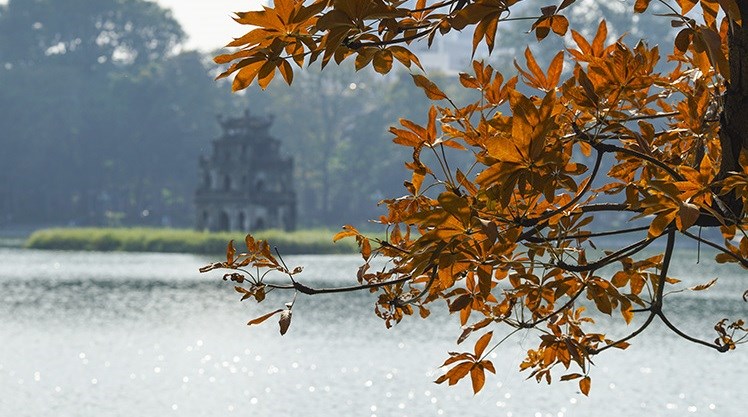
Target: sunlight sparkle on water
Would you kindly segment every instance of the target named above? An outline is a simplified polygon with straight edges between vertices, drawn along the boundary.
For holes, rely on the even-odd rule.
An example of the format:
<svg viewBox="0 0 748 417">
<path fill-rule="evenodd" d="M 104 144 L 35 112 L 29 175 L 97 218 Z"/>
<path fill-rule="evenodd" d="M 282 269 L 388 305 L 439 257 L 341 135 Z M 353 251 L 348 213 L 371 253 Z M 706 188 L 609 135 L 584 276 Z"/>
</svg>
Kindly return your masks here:
<svg viewBox="0 0 748 417">
<path fill-rule="evenodd" d="M 423 346 L 419 337 L 442 327 L 438 317 L 415 328 L 402 327 L 373 352 L 367 351 L 372 341 L 359 335 L 357 322 L 349 333 L 310 332 L 300 339 L 277 344 L 277 331 L 256 331 L 249 336 L 237 335 L 236 317 L 237 311 L 233 298 L 220 305 L 226 294 L 195 278 L 175 287 L 149 272 L 132 280 L 124 274 L 114 286 L 107 281 L 85 283 L 86 295 L 79 300 L 82 278 L 70 276 L 71 285 L 53 287 L 62 296 L 45 308 L 50 314 L 63 305 L 69 306 L 52 326 L 41 318 L 37 306 L 23 305 L 26 295 L 16 288 L 24 286 L 35 287 L 23 278 L 13 279 L 1 288 L 19 293 L 12 306 L 0 302 L 0 313 L 9 320 L 0 321 L 0 340 L 9 345 L 0 349 L 0 391 L 12 394 L 0 399 L 0 408 L 24 411 L 8 414 L 22 416 L 45 415 L 40 411 L 57 408 L 54 414 L 81 417 L 118 417 L 97 405 L 99 401 L 133 398 L 143 399 L 129 404 L 133 415 L 168 414 L 183 417 L 210 415 L 208 409 L 228 415 L 269 416 L 304 415 L 303 410 L 317 410 L 327 415 L 397 417 L 420 417 L 416 410 L 439 416 L 478 416 L 494 403 L 496 417 L 597 417 L 601 407 L 615 407 L 616 415 L 694 415 L 709 414 L 742 415 L 727 398 L 741 396 L 741 380 L 733 379 L 693 388 L 682 368 L 685 361 L 700 351 L 683 347 L 670 364 L 670 352 L 657 355 L 649 346 L 664 341 L 656 331 L 651 340 L 643 339 L 641 350 L 625 354 L 625 360 L 606 356 L 606 375 L 598 379 L 598 390 L 588 399 L 573 389 L 544 388 L 537 394 L 534 382 L 524 382 L 521 374 L 503 369 L 487 380 L 485 392 L 473 397 L 469 381 L 451 389 L 430 383 L 443 372 L 433 360 L 420 361 L 423 356 L 437 357 L 454 346 L 454 339 L 436 332 L 433 342 Z M 744 356 L 719 359 L 724 373 L 746 366 Z M 498 366 L 521 350 L 520 345 L 497 347 Z M 694 373 L 718 368 L 710 358 L 692 363 Z M 353 345 L 355 349 L 332 352 L 331 337 Z M 50 346 L 61 352 L 39 361 L 48 351 L 34 346 Z M 112 300 L 88 306 L 83 301 L 97 302 L 111 293 Z M 709 305 L 719 307 L 727 303 L 717 296 Z M 173 325 L 187 316 L 196 324 Z M 130 262 L 144 257 L 117 254 Z M 336 315 L 338 304 L 323 314 Z M 83 400 L 84 412 L 72 412 Z M 679 375 L 678 385 L 664 382 Z M 625 366 L 638 360 L 640 369 Z M 618 378 L 620 368 L 632 371 Z M 380 355 L 386 347 L 394 355 Z M 369 301 L 361 299 L 362 305 L 369 309 Z M 359 259 L 351 260 L 354 271 Z M 266 375 L 274 367 L 278 374 Z M 90 255 L 76 255 L 86 261 Z M 5 276 L 0 272 L 0 287 Z M 324 275 L 332 269 L 325 265 Z M 183 263 L 185 257 L 173 258 Z M 106 320 L 117 317 L 113 324 Z"/>
</svg>

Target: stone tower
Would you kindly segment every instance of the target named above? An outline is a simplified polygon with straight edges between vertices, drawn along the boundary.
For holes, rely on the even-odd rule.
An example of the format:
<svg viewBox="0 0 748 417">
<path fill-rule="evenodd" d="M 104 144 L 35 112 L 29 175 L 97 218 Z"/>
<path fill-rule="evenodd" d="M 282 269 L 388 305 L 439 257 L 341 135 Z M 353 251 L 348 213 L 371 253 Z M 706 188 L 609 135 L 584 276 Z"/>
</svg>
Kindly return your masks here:
<svg viewBox="0 0 748 417">
<path fill-rule="evenodd" d="M 203 156 L 199 160 L 201 180 L 195 196 L 198 230 L 251 232 L 264 229 L 277 228 L 289 231 L 294 229 L 296 224 L 296 199 L 292 184 L 293 159 L 280 156 L 280 142 L 268 134 L 273 118 L 251 116 L 248 110 L 241 118 L 217 118 L 223 130 L 222 136 L 213 141 L 212 153 L 209 157 Z"/>
</svg>

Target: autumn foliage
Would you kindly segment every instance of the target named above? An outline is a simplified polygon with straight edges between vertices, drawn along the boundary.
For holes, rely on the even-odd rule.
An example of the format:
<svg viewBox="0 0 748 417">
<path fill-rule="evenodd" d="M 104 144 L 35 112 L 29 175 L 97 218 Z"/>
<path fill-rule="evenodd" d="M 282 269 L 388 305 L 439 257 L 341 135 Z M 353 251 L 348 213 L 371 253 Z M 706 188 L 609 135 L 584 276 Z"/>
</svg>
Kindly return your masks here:
<svg viewBox="0 0 748 417">
<path fill-rule="evenodd" d="M 277 72 L 290 84 L 295 66 L 340 64 L 350 57 L 358 70 L 371 65 L 377 73 L 388 73 L 396 61 L 410 71 L 414 81 L 433 102 L 425 126 L 406 119 L 390 129 L 395 143 L 412 150 L 405 195 L 384 201 L 388 213 L 377 220 L 387 228 L 387 239 L 370 239 L 349 225 L 333 239 L 356 238 L 364 261 L 357 274 L 357 286 L 332 289 L 311 289 L 296 280 L 300 269 L 290 270 L 266 244 L 247 236 L 247 252 L 238 255 L 230 243 L 226 259 L 203 270 L 227 268 L 242 297 L 263 301 L 268 288 L 283 288 L 302 294 L 367 290 L 377 294 L 376 313 L 388 327 L 415 313 L 425 318 L 431 309 L 445 306 L 459 318 L 458 344 L 475 337 L 472 350 L 452 353 L 444 363 L 445 373 L 436 381 L 453 384 L 469 376 L 476 393 L 495 366 L 486 358 L 491 348 L 519 330 L 536 329 L 540 341 L 519 366 L 533 378 L 550 382 L 557 369 L 561 380 L 577 380 L 582 393 L 589 393 L 591 357 L 611 348 L 623 349 L 656 319 L 687 340 L 725 352 L 748 340 L 741 318 L 727 318 L 715 325 L 715 340 L 701 340 L 687 335 L 670 322 L 664 310 L 668 286 L 676 287 L 679 281 L 668 273 L 677 234 L 719 251 L 716 261 L 748 270 L 748 131 L 741 129 L 746 109 L 734 105 L 736 97 L 748 96 L 748 75 L 734 72 L 748 56 L 737 44 L 748 37 L 740 19 L 747 6 L 734 0 L 691 0 L 663 1 L 672 11 L 667 18 L 678 31 L 665 63 L 660 48 L 643 42 L 609 41 L 604 20 L 590 40 L 572 28 L 562 13 L 574 0 L 542 8 L 530 27 L 538 41 L 554 34 L 567 37 L 569 46 L 542 66 L 528 47 L 515 65 L 519 75 L 507 77 L 481 61 L 473 62 L 471 72 L 459 74 L 459 85 L 478 94 L 476 102 L 457 104 L 424 75 L 418 59 L 407 47 L 414 41 L 428 41 L 453 30 L 473 30 L 473 50 L 484 44 L 490 52 L 498 44 L 497 29 L 521 0 L 419 0 L 412 9 L 399 1 L 371 0 L 276 0 L 273 8 L 237 14 L 237 21 L 253 28 L 228 46 L 239 48 L 215 61 L 231 64 L 221 76 L 234 75 L 234 90 L 242 90 L 255 81 L 265 89 Z M 638 315 L 644 319 L 630 334 L 616 339 L 587 329 L 595 314 L 617 316 L 628 324 Z M 280 313 L 282 333 L 289 327 L 291 304 L 252 321 L 252 325 Z M 607 230 L 605 220 L 610 213 L 627 215 L 631 226 Z M 457 153 L 466 153 L 474 164 L 462 170 L 449 162 Z M 619 236 L 620 247 L 596 248 L 595 239 Z M 701 238 L 700 228 L 718 228 L 723 238 L 715 241 Z M 264 279 L 268 271 L 284 272 L 290 283 L 281 284 Z M 663 239 L 663 253 L 643 255 L 642 250 Z M 650 1 L 636 0 L 635 12 L 646 13 Z M 387 268 L 374 270 L 371 263 L 377 258 L 386 259 Z M 714 281 L 687 290 L 706 290 Z"/>
</svg>

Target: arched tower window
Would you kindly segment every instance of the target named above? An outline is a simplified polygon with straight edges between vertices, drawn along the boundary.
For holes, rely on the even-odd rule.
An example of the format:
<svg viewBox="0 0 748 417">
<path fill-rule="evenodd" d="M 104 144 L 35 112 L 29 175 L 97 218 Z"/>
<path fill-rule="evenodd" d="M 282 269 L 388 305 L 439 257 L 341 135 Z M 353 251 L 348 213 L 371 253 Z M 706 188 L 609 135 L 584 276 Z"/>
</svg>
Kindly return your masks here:
<svg viewBox="0 0 748 417">
<path fill-rule="evenodd" d="M 210 215 L 209 215 L 207 210 L 201 213 L 197 225 L 197 229 L 202 231 L 209 227 L 210 227 Z"/>
<path fill-rule="evenodd" d="M 224 190 L 226 191 L 230 191 L 231 189 L 231 179 L 229 175 L 226 175 L 224 178 Z"/>
<path fill-rule="evenodd" d="M 265 220 L 261 217 L 260 217 L 256 219 L 256 220 L 253 227 L 253 230 L 261 230 L 265 228 Z"/>
<path fill-rule="evenodd" d="M 224 211 L 222 211 L 219 216 L 218 229 L 218 231 L 229 231 L 230 225 L 229 214 Z"/>
<path fill-rule="evenodd" d="M 238 224 L 237 222 L 238 227 L 240 230 L 244 230 L 246 227 L 246 218 L 244 212 L 239 212 L 238 217 Z"/>
</svg>

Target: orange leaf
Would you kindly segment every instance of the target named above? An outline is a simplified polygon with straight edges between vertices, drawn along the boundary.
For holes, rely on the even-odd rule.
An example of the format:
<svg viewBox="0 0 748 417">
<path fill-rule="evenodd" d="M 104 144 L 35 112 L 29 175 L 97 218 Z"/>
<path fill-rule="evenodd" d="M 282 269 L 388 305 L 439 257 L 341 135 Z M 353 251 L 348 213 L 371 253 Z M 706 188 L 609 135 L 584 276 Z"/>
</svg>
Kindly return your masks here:
<svg viewBox="0 0 748 417">
<path fill-rule="evenodd" d="M 550 22 L 551 28 L 555 34 L 562 36 L 565 35 L 568 29 L 569 25 L 568 19 L 564 16 L 559 15 L 555 15 L 551 17 Z"/>
<path fill-rule="evenodd" d="M 279 309 L 267 314 L 249 321 L 247 324 L 250 325 L 254 325 L 259 324 L 263 322 L 274 315 L 283 311 L 283 309 Z"/>
<path fill-rule="evenodd" d="M 261 87 L 264 91 L 275 76 L 276 65 L 271 61 L 266 61 L 259 70 L 257 74 L 258 84 Z"/>
<path fill-rule="evenodd" d="M 650 225 L 648 232 L 648 237 L 652 238 L 660 236 L 668 225 L 670 225 L 677 215 L 677 211 L 673 209 L 658 213 Z"/>
<path fill-rule="evenodd" d="M 281 65 L 278 67 L 279 71 L 288 85 L 291 85 L 293 80 L 293 70 L 291 66 L 287 61 L 283 60 L 282 62 L 281 60 Z"/>
<path fill-rule="evenodd" d="M 681 7 L 681 13 L 684 14 L 688 13 L 698 2 L 698 0 L 677 0 L 677 2 Z"/>
<path fill-rule="evenodd" d="M 371 256 L 372 249 L 371 248 L 371 244 L 368 239 L 364 238 L 361 242 L 361 253 L 364 260 L 368 260 Z"/>
<path fill-rule="evenodd" d="M 563 69 L 564 57 L 564 52 L 560 51 L 556 55 L 551 62 L 547 71 L 547 79 L 546 86 L 547 90 L 554 88 L 559 82 L 561 73 Z"/>
<path fill-rule="evenodd" d="M 697 285 L 692 287 L 687 288 L 692 291 L 701 291 L 706 290 L 710 288 L 714 285 L 715 285 L 718 279 L 716 278 L 715 278 L 710 281 L 704 284 Z"/>
<path fill-rule="evenodd" d="M 257 61 L 249 63 L 238 71 L 236 75 L 232 84 L 232 91 L 239 91 L 247 88 L 252 82 L 256 77 L 259 70 L 264 65 L 264 61 L 260 60 L 261 61 Z M 230 74 L 230 71 L 226 71 L 218 77 L 226 76 Z"/>
<path fill-rule="evenodd" d="M 337 233 L 333 238 L 333 242 L 337 242 L 337 241 L 347 237 L 360 235 L 360 234 L 354 227 L 350 225 L 347 225 L 343 227 L 343 231 Z"/>
<path fill-rule="evenodd" d="M 419 68 L 422 68 L 419 59 L 410 51 L 404 47 L 395 45 L 388 48 L 392 53 L 395 59 L 396 59 L 409 69 L 411 65 L 411 63 L 415 63 Z"/>
<path fill-rule="evenodd" d="M 651 0 L 636 0 L 634 7 L 635 12 L 638 13 L 643 13 L 648 7 Z"/>
<path fill-rule="evenodd" d="M 481 367 L 475 366 L 470 371 L 472 386 L 475 395 L 483 388 L 485 382 L 485 375 L 484 371 Z"/>
<path fill-rule="evenodd" d="M 392 69 L 393 59 L 393 55 L 391 51 L 387 49 L 385 49 L 377 52 L 374 56 L 373 60 L 373 64 L 375 71 L 381 74 L 387 74 Z"/>
<path fill-rule="evenodd" d="M 466 376 L 471 370 L 473 366 L 473 362 L 465 362 L 457 365 L 446 373 L 449 379 L 449 385 L 453 385 L 457 383 L 461 379 Z"/>
<path fill-rule="evenodd" d="M 447 95 L 443 92 L 429 79 L 422 75 L 416 74 L 412 74 L 413 80 L 416 85 L 424 90 L 428 98 L 432 100 L 439 100 L 446 99 Z"/>
<path fill-rule="evenodd" d="M 699 207 L 691 203 L 684 203 L 680 206 L 676 220 L 676 225 L 680 231 L 684 231 L 696 223 L 701 213 Z"/>
<path fill-rule="evenodd" d="M 579 381 L 579 387 L 582 393 L 586 396 L 588 396 L 591 386 L 591 377 L 587 376 L 585 377 Z"/>
<path fill-rule="evenodd" d="M 475 357 L 479 358 L 482 356 L 485 349 L 489 343 L 492 337 L 493 333 L 492 331 L 482 336 L 476 343 L 474 349 Z"/>
<path fill-rule="evenodd" d="M 233 263 L 235 258 L 236 250 L 233 243 L 233 239 L 228 243 L 226 251 L 227 264 L 231 264 Z"/>
<path fill-rule="evenodd" d="M 591 46 L 593 55 L 598 57 L 602 56 L 604 48 L 604 44 L 607 37 L 607 26 L 605 20 L 601 20 L 596 34 Z"/>
</svg>

